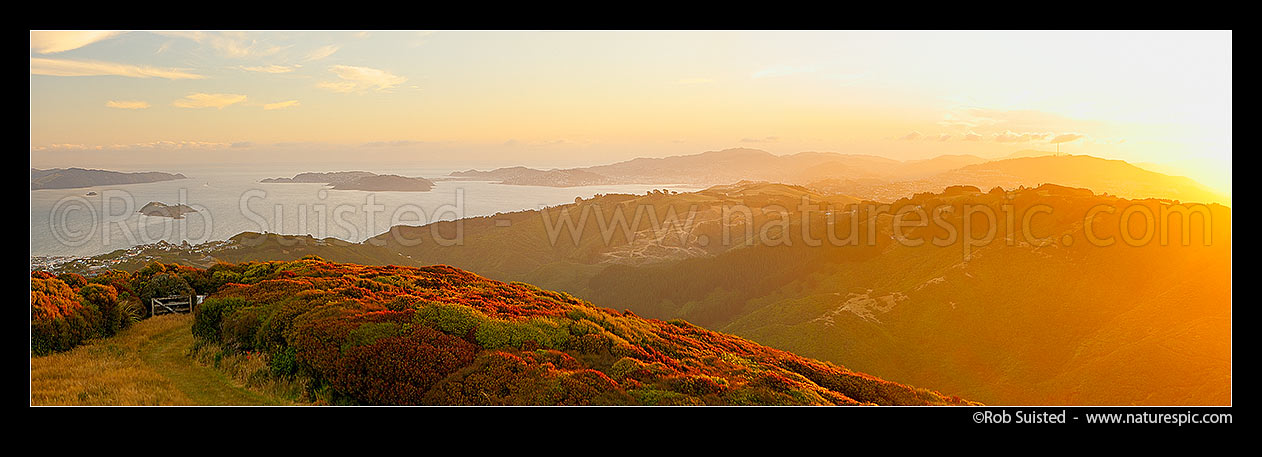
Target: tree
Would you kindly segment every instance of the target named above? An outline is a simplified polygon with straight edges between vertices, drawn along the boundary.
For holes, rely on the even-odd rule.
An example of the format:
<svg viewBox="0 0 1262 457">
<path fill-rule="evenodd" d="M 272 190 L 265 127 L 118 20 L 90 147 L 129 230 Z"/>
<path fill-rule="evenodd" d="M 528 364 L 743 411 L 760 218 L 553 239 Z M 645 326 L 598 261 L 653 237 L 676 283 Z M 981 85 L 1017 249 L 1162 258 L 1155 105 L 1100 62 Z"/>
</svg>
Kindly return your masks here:
<svg viewBox="0 0 1262 457">
<path fill-rule="evenodd" d="M 194 294 L 194 289 L 183 279 L 177 275 L 166 273 L 159 273 L 146 280 L 140 281 L 137 288 L 137 292 L 143 304 L 148 304 L 154 298 Z"/>
<path fill-rule="evenodd" d="M 128 323 L 129 319 L 125 316 L 119 303 L 117 290 L 110 286 L 91 283 L 85 285 L 79 289 L 79 294 L 86 303 L 97 310 L 100 316 L 100 320 L 98 324 L 98 333 L 102 336 L 111 336 Z"/>
</svg>

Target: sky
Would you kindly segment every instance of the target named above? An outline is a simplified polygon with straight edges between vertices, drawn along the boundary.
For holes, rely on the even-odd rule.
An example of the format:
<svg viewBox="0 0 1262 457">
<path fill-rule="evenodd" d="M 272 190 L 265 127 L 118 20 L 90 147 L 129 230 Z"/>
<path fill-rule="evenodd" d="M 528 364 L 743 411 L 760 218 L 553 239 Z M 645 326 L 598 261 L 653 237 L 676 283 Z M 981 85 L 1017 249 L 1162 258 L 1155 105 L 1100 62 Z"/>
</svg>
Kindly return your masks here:
<svg viewBox="0 0 1262 457">
<path fill-rule="evenodd" d="M 456 169 L 522 165 L 543 168 L 598 165 L 639 157 L 660 157 L 739 147 L 758 148 L 777 154 L 818 151 L 879 155 L 904 161 L 957 153 L 996 158 L 1029 148 L 1120 159 L 1165 173 L 1184 175 L 1231 195 L 1231 31 L 134 31 L 30 31 L 31 166 L 40 167 L 84 166 L 123 170 L 179 171 L 181 166 L 305 163 L 404 163 Z"/>
</svg>

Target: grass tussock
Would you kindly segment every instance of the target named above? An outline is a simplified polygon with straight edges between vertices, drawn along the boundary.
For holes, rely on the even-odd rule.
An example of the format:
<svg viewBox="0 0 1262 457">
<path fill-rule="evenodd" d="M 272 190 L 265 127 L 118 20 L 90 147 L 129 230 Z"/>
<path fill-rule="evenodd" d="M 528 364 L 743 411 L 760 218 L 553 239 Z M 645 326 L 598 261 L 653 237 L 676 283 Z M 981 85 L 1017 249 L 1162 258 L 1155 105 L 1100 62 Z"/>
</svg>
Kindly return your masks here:
<svg viewBox="0 0 1262 457">
<path fill-rule="evenodd" d="M 195 344 L 191 351 L 191 358 L 203 366 L 215 369 L 235 382 L 254 392 L 286 402 L 300 404 L 316 401 L 308 393 L 309 379 L 299 376 L 279 376 L 274 374 L 268 354 L 260 352 L 248 352 L 244 353 L 227 350 L 217 343 Z"/>
<path fill-rule="evenodd" d="M 66 352 L 31 358 L 31 405 L 139 406 L 160 405 L 284 405 L 299 402 L 306 387 L 304 382 L 287 377 L 268 377 L 268 361 L 250 353 L 227 355 L 218 348 L 204 345 L 195 349 L 191 330 L 193 317 L 188 315 L 168 315 L 144 320 L 110 338 L 90 340 L 86 344 Z"/>
<path fill-rule="evenodd" d="M 112 338 L 91 340 L 88 344 L 61 353 L 31 358 L 31 405 L 190 405 L 194 402 L 145 361 L 140 352 L 152 338 L 190 325 L 191 316 L 164 316 L 145 320 L 127 328 Z"/>
</svg>

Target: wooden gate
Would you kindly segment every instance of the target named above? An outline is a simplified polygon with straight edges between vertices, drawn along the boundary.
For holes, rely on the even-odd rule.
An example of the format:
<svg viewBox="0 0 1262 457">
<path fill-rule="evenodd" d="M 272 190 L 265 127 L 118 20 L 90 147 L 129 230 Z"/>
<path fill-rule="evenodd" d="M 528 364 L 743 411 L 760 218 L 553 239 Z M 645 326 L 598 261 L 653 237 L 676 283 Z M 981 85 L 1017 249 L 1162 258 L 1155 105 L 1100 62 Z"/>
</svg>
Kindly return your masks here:
<svg viewBox="0 0 1262 457">
<path fill-rule="evenodd" d="M 174 296 L 151 299 L 150 308 L 150 315 L 154 316 L 168 314 L 187 314 L 192 312 L 194 305 L 201 302 L 202 296 L 192 295 L 187 296 Z"/>
</svg>

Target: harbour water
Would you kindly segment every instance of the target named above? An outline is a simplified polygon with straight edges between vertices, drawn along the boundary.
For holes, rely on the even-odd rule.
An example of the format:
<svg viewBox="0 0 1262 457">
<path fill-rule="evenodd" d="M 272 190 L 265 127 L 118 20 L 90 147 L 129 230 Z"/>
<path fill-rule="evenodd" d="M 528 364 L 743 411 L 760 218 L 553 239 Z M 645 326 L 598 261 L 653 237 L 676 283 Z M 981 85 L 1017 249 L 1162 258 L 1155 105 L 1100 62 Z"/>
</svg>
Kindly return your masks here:
<svg viewBox="0 0 1262 457">
<path fill-rule="evenodd" d="M 333 171 L 292 166 L 245 169 L 208 168 L 197 170 L 178 170 L 189 179 L 154 183 L 31 191 L 31 256 L 90 256 L 160 241 L 195 244 L 226 239 L 245 231 L 332 237 L 357 242 L 387 231 L 392 225 L 421 225 L 432 222 L 532 209 L 562 204 L 600 194 L 622 193 L 641 194 L 654 189 L 668 189 L 682 192 L 696 190 L 693 186 L 662 184 L 607 185 L 560 188 L 556 187 L 503 185 L 491 182 L 435 180 L 435 188 L 427 192 L 372 192 L 329 189 L 327 185 L 312 183 L 259 183 L 265 177 L 289 177 L 305 171 Z M 198 211 L 180 219 L 142 215 L 137 211 L 149 202 L 189 205 Z M 362 170 L 379 173 L 442 179 L 452 170 L 418 169 Z"/>
</svg>

